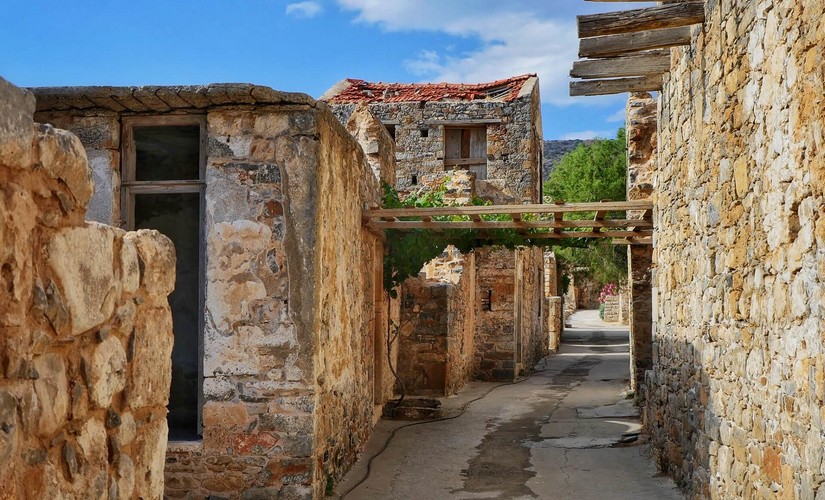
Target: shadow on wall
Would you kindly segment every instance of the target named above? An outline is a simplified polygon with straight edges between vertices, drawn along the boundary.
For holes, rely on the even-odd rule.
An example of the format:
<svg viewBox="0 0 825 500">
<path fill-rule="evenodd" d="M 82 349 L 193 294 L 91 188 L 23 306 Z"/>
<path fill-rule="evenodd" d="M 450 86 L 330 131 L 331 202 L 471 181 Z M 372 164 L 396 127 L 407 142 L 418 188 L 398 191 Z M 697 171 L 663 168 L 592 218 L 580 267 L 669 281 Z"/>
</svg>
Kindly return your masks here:
<svg viewBox="0 0 825 500">
<path fill-rule="evenodd" d="M 653 370 L 646 371 L 645 388 L 644 425 L 651 437 L 653 458 L 659 470 L 670 475 L 681 489 L 691 497 L 710 498 L 712 473 L 720 472 L 722 479 L 743 471 L 731 470 L 731 463 L 735 453 L 744 463 L 747 457 L 741 454 L 747 453 L 745 431 L 733 438 L 730 432 L 723 431 L 720 418 L 715 410 L 711 395 L 710 379 L 702 363 L 702 353 L 692 343 L 676 342 L 659 337 L 653 345 Z M 718 470 L 711 470 L 711 454 L 718 458 Z M 679 366 L 682 370 L 667 368 Z"/>
</svg>

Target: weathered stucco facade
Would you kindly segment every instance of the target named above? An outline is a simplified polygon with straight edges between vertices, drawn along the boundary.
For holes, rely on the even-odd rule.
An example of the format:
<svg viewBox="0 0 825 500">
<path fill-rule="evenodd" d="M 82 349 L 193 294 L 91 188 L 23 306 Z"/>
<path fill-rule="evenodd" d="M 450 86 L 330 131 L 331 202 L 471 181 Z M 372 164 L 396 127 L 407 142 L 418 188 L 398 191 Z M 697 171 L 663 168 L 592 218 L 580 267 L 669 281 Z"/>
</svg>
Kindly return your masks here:
<svg viewBox="0 0 825 500">
<path fill-rule="evenodd" d="M 383 245 L 379 237 L 362 229 L 361 210 L 380 205 L 381 188 L 376 174 L 395 171 L 381 161 L 394 155 L 380 149 L 392 145 L 382 128 L 364 118 L 351 122 L 351 129 L 370 152 L 370 162 L 361 147 L 325 106 L 302 94 L 288 94 L 253 85 L 213 85 L 202 87 L 176 87 L 35 89 L 41 119 L 83 132 L 90 148 L 115 146 L 123 159 L 132 156 L 125 123 L 174 123 L 195 118 L 201 121 L 202 174 L 184 185 L 202 189 L 203 309 L 200 355 L 202 390 L 199 400 L 201 438 L 170 443 L 166 461 L 166 495 L 172 498 L 205 498 L 211 495 L 230 498 L 305 498 L 321 496 L 353 463 L 372 430 L 376 409 L 393 394 L 387 373 L 384 335 L 387 320 L 398 317 L 398 305 L 381 290 Z M 115 191 L 134 189 L 139 183 L 117 185 L 121 164 L 100 162 L 98 176 L 112 177 Z M 111 213 L 129 213 L 116 196 Z M 95 193 L 103 207 L 111 190 Z"/>
<path fill-rule="evenodd" d="M 823 2 L 790 0 L 752 1 L 715 0 L 706 2 L 706 20 L 690 47 L 672 51 L 673 67 L 661 94 L 659 106 L 659 159 L 655 182 L 658 228 L 656 243 L 654 366 L 647 379 L 648 397 L 647 422 L 661 466 L 685 486 L 691 495 L 718 498 L 819 498 L 825 495 L 823 449 L 825 430 L 825 201 L 825 105 Z"/>
<path fill-rule="evenodd" d="M 167 297 L 174 288 L 175 250 L 168 238 L 155 231 L 129 232 L 83 220 L 94 187 L 81 141 L 69 132 L 33 122 L 34 96 L 0 80 L 0 310 L 0 497 L 17 499 L 66 498 L 161 498 L 164 485 L 163 471 L 167 434 L 166 411 L 171 373 L 172 321 Z"/>
</svg>

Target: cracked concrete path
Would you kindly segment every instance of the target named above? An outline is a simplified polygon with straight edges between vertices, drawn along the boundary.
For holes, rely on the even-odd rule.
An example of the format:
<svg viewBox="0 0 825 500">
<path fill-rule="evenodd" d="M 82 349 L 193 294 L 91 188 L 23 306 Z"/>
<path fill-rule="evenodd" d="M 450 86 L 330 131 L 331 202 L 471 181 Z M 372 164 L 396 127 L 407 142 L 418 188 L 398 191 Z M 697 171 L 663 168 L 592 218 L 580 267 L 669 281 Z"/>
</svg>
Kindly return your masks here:
<svg viewBox="0 0 825 500">
<path fill-rule="evenodd" d="M 628 442 L 640 429 L 638 411 L 623 397 L 629 382 L 628 332 L 626 328 L 611 327 L 600 320 L 596 311 L 580 311 L 571 318 L 572 328 L 566 329 L 559 354 L 543 359 L 534 375 L 520 383 L 496 388 L 482 399 L 471 404 L 459 418 L 400 429 L 384 453 L 374 460 L 369 478 L 344 498 L 348 500 L 363 499 L 675 499 L 683 498 L 669 478 L 658 476 L 644 446 Z M 409 422 L 381 420 L 367 447 L 364 456 L 335 490 L 339 496 L 366 474 L 367 460 L 379 451 L 392 431 Z M 484 394 L 499 384 L 472 382 L 457 396 L 443 400 L 446 415 L 456 415 L 465 403 Z"/>
</svg>

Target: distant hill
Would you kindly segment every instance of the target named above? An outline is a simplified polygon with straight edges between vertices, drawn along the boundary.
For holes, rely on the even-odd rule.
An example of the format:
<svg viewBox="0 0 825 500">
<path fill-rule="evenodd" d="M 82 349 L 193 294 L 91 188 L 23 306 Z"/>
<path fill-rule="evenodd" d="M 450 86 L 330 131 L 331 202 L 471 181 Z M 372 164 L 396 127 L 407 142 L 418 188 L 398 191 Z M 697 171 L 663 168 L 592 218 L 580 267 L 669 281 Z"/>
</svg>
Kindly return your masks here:
<svg viewBox="0 0 825 500">
<path fill-rule="evenodd" d="M 592 140 L 544 140 L 543 170 L 543 180 L 548 179 L 549 175 L 564 155 L 574 150 L 581 144 L 589 144 L 593 142 Z"/>
</svg>

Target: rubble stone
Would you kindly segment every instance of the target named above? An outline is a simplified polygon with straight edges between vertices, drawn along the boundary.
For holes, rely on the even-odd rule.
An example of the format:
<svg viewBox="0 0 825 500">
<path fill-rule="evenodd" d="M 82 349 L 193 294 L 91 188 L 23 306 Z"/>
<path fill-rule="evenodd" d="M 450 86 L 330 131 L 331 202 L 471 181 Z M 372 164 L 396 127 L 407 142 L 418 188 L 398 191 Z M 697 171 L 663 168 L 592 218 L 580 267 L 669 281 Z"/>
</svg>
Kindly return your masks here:
<svg viewBox="0 0 825 500">
<path fill-rule="evenodd" d="M 657 212 L 653 369 L 648 374 L 646 420 L 659 465 L 685 487 L 689 496 L 716 498 L 808 498 L 823 490 L 822 447 L 823 419 L 819 371 L 823 358 L 823 275 L 817 264 L 823 254 L 823 240 L 814 237 L 825 212 L 825 151 L 822 147 L 824 83 L 822 64 L 825 39 L 821 16 L 825 3 L 787 0 L 740 2 L 725 0 L 706 2 L 706 19 L 702 29 L 695 29 L 691 47 L 672 49 L 672 65 L 659 99 L 659 160 L 654 182 Z"/>
<path fill-rule="evenodd" d="M 149 475 L 162 476 L 163 462 L 144 463 L 131 448 L 114 443 L 109 463 L 108 436 L 104 421 L 112 410 L 111 403 L 131 416 L 131 407 L 117 394 L 129 385 L 135 366 L 127 361 L 124 346 L 131 331 L 126 322 L 144 314 L 134 309 L 134 298 L 150 296 L 137 281 L 137 260 L 133 257 L 131 278 L 121 262 L 129 259 L 120 255 L 126 233 L 119 229 L 84 222 L 84 214 L 93 188 L 85 153 L 78 139 L 68 132 L 32 122 L 34 102 L 30 95 L 0 79 L 0 278 L 0 361 L 0 472 L 1 498 L 106 498 L 108 491 L 116 491 L 120 498 L 160 498 L 161 487 L 152 491 L 130 488 L 109 489 L 109 478 L 120 465 L 135 460 Z M 141 408 L 141 417 L 165 425 L 166 408 L 162 404 Z M 162 337 L 171 336 L 171 324 L 164 324 L 146 335 Z M 169 311 L 165 296 L 157 298 L 154 310 Z M 165 449 L 165 435 L 157 437 L 157 446 Z M 126 298 L 122 297 L 122 283 L 127 283 Z"/>
</svg>

